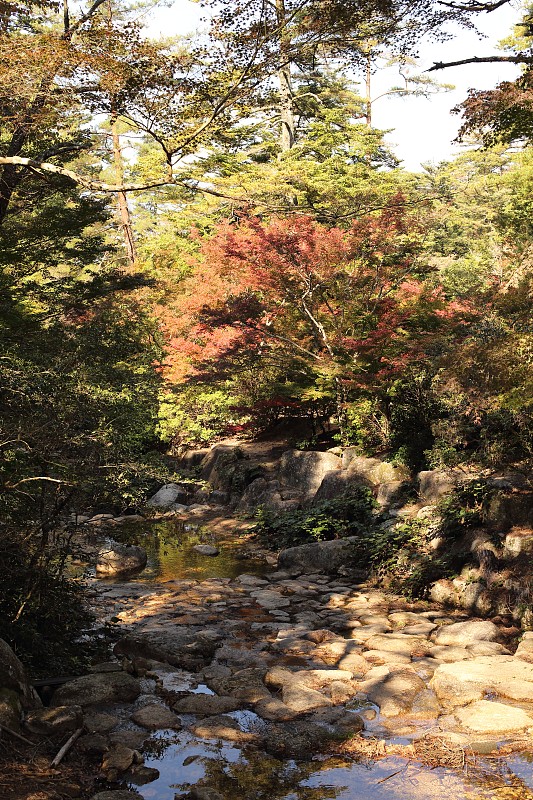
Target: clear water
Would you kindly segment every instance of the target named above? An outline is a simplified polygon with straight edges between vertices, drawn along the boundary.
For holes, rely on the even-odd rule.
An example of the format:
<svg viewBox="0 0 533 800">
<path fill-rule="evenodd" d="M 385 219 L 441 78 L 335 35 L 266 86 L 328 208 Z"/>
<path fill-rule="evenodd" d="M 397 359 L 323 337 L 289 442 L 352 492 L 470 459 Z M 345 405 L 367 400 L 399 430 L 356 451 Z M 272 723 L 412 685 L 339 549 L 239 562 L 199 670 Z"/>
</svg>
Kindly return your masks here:
<svg viewBox="0 0 533 800">
<path fill-rule="evenodd" d="M 216 538 L 207 526 L 201 526 L 177 520 L 160 520 L 160 521 L 125 524 L 112 530 L 112 536 L 114 540 L 143 546 L 147 550 L 148 560 L 146 568 L 141 572 L 112 580 L 158 583 L 162 583 L 179 578 L 203 580 L 211 578 L 234 578 L 243 573 L 262 575 L 267 568 L 264 562 L 248 558 L 242 558 L 243 541 L 238 538 Z M 219 548 L 220 554 L 214 557 L 202 555 L 194 550 L 195 544 L 211 544 Z"/>
</svg>

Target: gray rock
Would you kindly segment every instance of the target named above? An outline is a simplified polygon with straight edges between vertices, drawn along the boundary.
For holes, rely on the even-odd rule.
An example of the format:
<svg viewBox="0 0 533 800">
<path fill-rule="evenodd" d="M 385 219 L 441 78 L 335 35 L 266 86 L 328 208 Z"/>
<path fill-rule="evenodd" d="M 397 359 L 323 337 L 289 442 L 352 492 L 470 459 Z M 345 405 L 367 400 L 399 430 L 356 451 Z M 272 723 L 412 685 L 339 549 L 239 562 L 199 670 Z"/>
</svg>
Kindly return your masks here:
<svg viewBox="0 0 533 800">
<path fill-rule="evenodd" d="M 3 688 L 14 691 L 19 697 L 23 707 L 27 708 L 31 708 L 38 704 L 28 680 L 26 672 L 21 662 L 15 654 L 10 646 L 2 639 L 0 639 L 0 688 Z"/>
<path fill-rule="evenodd" d="M 195 551 L 202 555 L 214 557 L 219 555 L 220 552 L 218 548 L 208 544 L 199 544 L 192 547 Z"/>
<path fill-rule="evenodd" d="M 104 576 L 108 576 L 121 575 L 139 571 L 145 568 L 147 561 L 147 554 L 145 549 L 139 546 L 111 542 L 101 548 L 97 555 L 96 568 L 97 575 Z"/>
<path fill-rule="evenodd" d="M 19 732 L 20 728 L 20 723 L 22 715 L 22 707 L 20 695 L 12 689 L 0 688 L 0 724 Z"/>
<path fill-rule="evenodd" d="M 231 741 L 240 744 L 256 744 L 261 741 L 261 737 L 257 733 L 246 732 L 242 731 L 238 723 L 231 717 L 222 715 L 210 717 L 194 723 L 191 727 L 192 732 L 197 736 L 204 739 L 211 739 Z"/>
<path fill-rule="evenodd" d="M 136 751 L 122 745 L 117 744 L 112 746 L 104 755 L 102 763 L 102 770 L 108 780 L 113 781 L 117 780 L 118 776 L 122 774 L 128 770 L 134 762 L 136 758 Z"/>
<path fill-rule="evenodd" d="M 426 504 L 434 504 L 442 497 L 452 492 L 457 485 L 458 481 L 458 476 L 453 470 L 447 470 L 435 469 L 437 470 L 423 471 L 417 474 L 419 496 Z"/>
<path fill-rule="evenodd" d="M 83 721 L 85 730 L 91 733 L 99 733 L 103 734 L 108 733 L 119 724 L 119 718 L 113 715 L 102 712 L 85 713 Z"/>
<path fill-rule="evenodd" d="M 266 752 L 280 759 L 285 758 L 293 758 L 301 760 L 311 760 L 323 747 L 326 742 L 332 737 L 332 733 L 325 727 L 310 720 L 291 722 L 281 725 L 272 724 L 269 728 L 263 746 Z"/>
<path fill-rule="evenodd" d="M 533 492 L 529 491 L 515 491 L 510 493 L 501 491 L 491 498 L 486 515 L 486 520 L 487 524 L 500 530 L 508 530 L 514 526 L 521 527 L 533 527 Z"/>
<path fill-rule="evenodd" d="M 415 672 L 400 667 L 390 669 L 385 666 L 376 668 L 367 674 L 366 680 L 359 684 L 360 691 L 366 694 L 370 701 L 379 706 L 381 715 L 388 717 L 393 717 L 410 712 L 417 696 L 426 690 L 426 684 Z"/>
<path fill-rule="evenodd" d="M 471 702 L 481 700 L 489 693 L 495 693 L 510 700 L 529 703 L 533 702 L 533 664 L 510 656 L 501 655 L 499 656 L 482 656 L 466 661 L 442 664 L 437 668 L 431 681 L 431 685 L 440 701 L 450 706 L 466 705 Z"/>
<path fill-rule="evenodd" d="M 165 706 L 158 704 L 150 704 L 139 709 L 133 713 L 132 719 L 136 724 L 149 730 L 154 730 L 169 729 L 180 730 L 182 726 L 178 716 Z"/>
<path fill-rule="evenodd" d="M 189 633 L 180 629 L 144 632 L 128 635 L 118 641 L 114 648 L 115 655 L 139 656 L 167 663 L 185 670 L 191 670 L 195 671 L 210 663 L 215 653 L 217 645 L 213 638 L 202 633 Z"/>
<path fill-rule="evenodd" d="M 313 499 L 313 504 L 333 499 L 341 495 L 348 495 L 352 493 L 362 486 L 367 486 L 371 484 L 362 476 L 356 473 L 351 473 L 345 470 L 336 469 L 326 473 Z"/>
<path fill-rule="evenodd" d="M 250 483 L 246 488 L 236 507 L 237 513 L 250 514 L 254 514 L 260 506 L 268 510 L 273 511 L 278 511 L 282 509 L 283 505 L 283 501 L 280 491 L 280 483 L 276 480 L 268 480 L 263 477 L 259 477 Z"/>
<path fill-rule="evenodd" d="M 334 572 L 343 566 L 353 563 L 353 556 L 355 537 L 350 538 L 306 544 L 286 549 L 281 551 L 278 558 L 278 567 L 289 572 L 313 573 L 317 571 Z"/>
<path fill-rule="evenodd" d="M 133 701 L 140 695 L 141 689 L 139 681 L 126 673 L 122 672 L 109 674 L 102 673 L 86 675 L 68 682 L 62 686 L 54 693 L 51 704 L 54 707 L 60 706 L 77 705 L 84 707 L 94 705 L 107 704 Z"/>
<path fill-rule="evenodd" d="M 308 687 L 302 684 L 296 683 L 291 685 L 285 685 L 282 690 L 282 699 L 284 704 L 292 711 L 298 714 L 305 714 L 319 708 L 329 707 L 333 705 L 332 700 L 327 697 L 322 693 L 314 689 Z"/>
<path fill-rule="evenodd" d="M 455 716 L 460 725 L 467 730 L 483 734 L 495 733 L 500 734 L 515 733 L 521 731 L 533 729 L 533 718 L 522 709 L 496 702 L 481 700 L 456 711 Z"/>
<path fill-rule="evenodd" d="M 75 730 L 81 726 L 83 715 L 81 706 L 77 705 L 71 706 L 60 706 L 37 709 L 29 712 L 26 716 L 24 722 L 25 727 L 34 734 L 50 736 L 54 736 Z"/>
<path fill-rule="evenodd" d="M 243 702 L 234 697 L 200 694 L 190 694 L 174 703 L 172 707 L 179 714 L 185 713 L 190 714 L 196 714 L 202 716 L 212 716 L 224 714 L 238 710 L 242 708 Z"/>
<path fill-rule="evenodd" d="M 186 504 L 187 498 L 187 491 L 184 487 L 174 483 L 170 483 L 163 486 L 147 501 L 147 505 L 152 508 L 167 509 L 171 508 L 175 503 Z"/>
<path fill-rule="evenodd" d="M 533 531 L 530 529 L 517 529 L 509 532 L 506 536 L 504 542 L 504 558 L 513 558 L 523 553 L 529 554 L 533 553 Z"/>
<path fill-rule="evenodd" d="M 266 671 L 258 668 L 248 668 L 235 672 L 233 675 L 225 677 L 214 677 L 206 679 L 209 687 L 219 695 L 224 696 L 230 696 L 248 703 L 254 704 L 266 699 L 270 699 L 271 695 L 263 681 Z"/>
<path fill-rule="evenodd" d="M 142 796 L 137 792 L 133 790 L 105 790 L 107 791 L 99 792 L 92 796 L 91 800 L 142 800 Z"/>
<path fill-rule="evenodd" d="M 310 451 L 289 450 L 282 454 L 280 465 L 280 480 L 284 484 L 300 491 L 308 498 L 312 498 L 319 488 L 326 474 L 332 470 L 340 470 L 342 463 L 339 457 L 331 453 Z"/>
<path fill-rule="evenodd" d="M 389 462 L 374 458 L 369 458 L 353 454 L 351 458 L 346 451 L 343 455 L 343 464 L 350 474 L 359 476 L 374 486 L 378 486 L 381 484 L 406 480 L 410 477 L 408 469 L 402 465 L 394 465 Z"/>
<path fill-rule="evenodd" d="M 384 508 L 388 508 L 402 504 L 406 499 L 413 485 L 410 481 L 404 480 L 397 480 L 383 483 L 379 486 L 376 499 L 379 506 Z"/>
<path fill-rule="evenodd" d="M 499 631 L 495 624 L 487 620 L 481 621 L 470 620 L 465 622 L 454 623 L 450 625 L 441 626 L 434 635 L 434 642 L 438 645 L 449 645 L 462 647 L 481 641 L 495 641 L 499 635 Z"/>
<path fill-rule="evenodd" d="M 218 792 L 214 789 L 210 787 L 200 786 L 196 786 L 191 789 L 188 796 L 189 800 L 224 800 L 223 796 Z"/>
</svg>

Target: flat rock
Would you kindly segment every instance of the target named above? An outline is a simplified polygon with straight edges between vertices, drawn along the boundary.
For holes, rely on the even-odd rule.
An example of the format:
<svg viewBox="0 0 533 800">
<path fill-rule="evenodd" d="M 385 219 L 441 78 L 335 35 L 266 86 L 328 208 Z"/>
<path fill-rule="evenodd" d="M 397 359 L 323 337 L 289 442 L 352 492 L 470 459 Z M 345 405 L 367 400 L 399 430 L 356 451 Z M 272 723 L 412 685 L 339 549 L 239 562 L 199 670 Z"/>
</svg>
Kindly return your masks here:
<svg viewBox="0 0 533 800">
<path fill-rule="evenodd" d="M 99 792 L 92 796 L 91 800 L 142 800 L 142 796 L 137 792 L 133 790 L 106 790 L 108 791 Z"/>
<path fill-rule="evenodd" d="M 96 566 L 96 574 L 102 576 L 111 576 L 128 574 L 134 572 L 143 570 L 147 563 L 147 553 L 145 549 L 139 546 L 119 543 L 117 542 L 111 542 L 100 549 L 97 555 Z"/>
<path fill-rule="evenodd" d="M 219 715 L 238 710 L 243 707 L 243 701 L 239 701 L 235 697 L 211 695 L 199 694 L 190 694 L 174 703 L 172 707 L 178 714 L 183 713 L 197 714 L 203 716 Z"/>
<path fill-rule="evenodd" d="M 182 503 L 186 502 L 187 496 L 187 492 L 185 488 L 175 483 L 170 483 L 161 487 L 147 502 L 147 506 L 154 508 L 170 508 L 176 503 Z"/>
<path fill-rule="evenodd" d="M 379 706 L 381 715 L 388 717 L 393 717 L 410 712 L 417 696 L 426 690 L 426 684 L 416 673 L 411 670 L 399 668 L 391 669 L 384 667 L 381 671 L 373 670 L 370 678 L 359 684 L 360 691 L 364 692 L 370 701 Z"/>
<path fill-rule="evenodd" d="M 115 646 L 114 651 L 116 655 L 138 656 L 168 663 L 181 669 L 194 671 L 201 668 L 211 662 L 216 650 L 216 644 L 213 638 L 202 633 L 190 633 L 185 630 L 165 630 L 131 634 L 119 640 Z"/>
<path fill-rule="evenodd" d="M 28 713 L 25 718 L 24 723 L 25 727 L 34 734 L 52 736 L 61 734 L 75 730 L 81 726 L 83 715 L 81 706 L 77 705 L 71 706 L 60 706 L 36 709 Z"/>
<path fill-rule="evenodd" d="M 263 681 L 266 671 L 258 668 L 248 668 L 235 672 L 233 675 L 225 677 L 214 677 L 206 679 L 207 685 L 220 696 L 229 696 L 253 704 L 271 698 L 271 694 L 268 690 Z"/>
<path fill-rule="evenodd" d="M 267 610 L 287 608 L 291 605 L 290 600 L 279 593 L 271 590 L 266 589 L 264 590 L 257 590 L 251 593 L 257 603 L 263 608 Z"/>
<path fill-rule="evenodd" d="M 499 629 L 491 622 L 486 620 L 482 621 L 471 620 L 454 624 L 441 626 L 437 631 L 433 638 L 435 643 L 439 645 L 466 646 L 482 641 L 495 641 L 499 635 Z"/>
<path fill-rule="evenodd" d="M 296 713 L 303 713 L 304 714 L 319 708 L 329 707 L 333 705 L 333 701 L 320 692 L 302 684 L 292 684 L 290 685 L 285 685 L 282 690 L 282 699 L 284 704 L 290 709 Z"/>
<path fill-rule="evenodd" d="M 195 551 L 202 555 L 214 557 L 219 555 L 220 552 L 218 548 L 208 544 L 199 544 L 192 547 Z"/>
<path fill-rule="evenodd" d="M 154 730 L 169 729 L 180 730 L 182 726 L 178 716 L 165 706 L 158 704 L 150 704 L 139 709 L 132 714 L 132 720 L 137 724 L 149 730 Z"/>
<path fill-rule="evenodd" d="M 285 758 L 292 758 L 304 760 L 310 760 L 317 754 L 332 735 L 324 726 L 308 720 L 303 720 L 281 725 L 272 724 L 269 728 L 263 746 L 266 752 L 280 759 Z"/>
<path fill-rule="evenodd" d="M 272 697 L 267 699 L 262 700 L 254 706 L 254 712 L 263 719 L 275 722 L 284 722 L 293 720 L 297 714 L 278 698 Z"/>
<path fill-rule="evenodd" d="M 107 674 L 103 673 L 89 674 L 68 682 L 55 691 L 50 705 L 54 707 L 61 706 L 77 705 L 84 707 L 94 705 L 104 705 L 123 702 L 131 702 L 137 698 L 141 692 L 140 681 L 124 672 Z"/>
<path fill-rule="evenodd" d="M 192 732 L 197 736 L 204 739 L 211 739 L 231 741 L 241 744 L 257 743 L 261 740 L 258 734 L 242 731 L 236 720 L 228 716 L 222 715 L 215 717 L 211 717 L 194 723 L 191 727 Z"/>
<path fill-rule="evenodd" d="M 265 677 L 265 683 L 276 688 L 284 688 L 288 686 L 295 686 L 300 685 L 317 690 L 328 686 L 335 681 L 349 681 L 352 677 L 352 673 L 346 670 L 307 669 L 295 670 L 291 670 L 277 666 L 268 671 Z"/>
<path fill-rule="evenodd" d="M 508 699 L 520 702 L 533 702 L 533 664 L 508 656 L 482 656 L 471 660 L 455 663 L 441 664 L 435 672 L 431 681 L 431 685 L 440 701 L 451 706 L 466 705 L 473 701 L 482 700 L 486 693 L 494 693 Z"/>
<path fill-rule="evenodd" d="M 533 729 L 533 718 L 522 709 L 495 702 L 481 700 L 456 711 L 455 716 L 460 725 L 465 729 L 479 733 L 497 733 L 502 734 Z"/>
<path fill-rule="evenodd" d="M 424 654 L 428 648 L 425 637 L 415 636 L 399 633 L 386 634 L 374 636 L 369 639 L 365 642 L 367 648 L 372 650 L 387 651 L 398 654 L 411 656 L 414 653 Z"/>
</svg>

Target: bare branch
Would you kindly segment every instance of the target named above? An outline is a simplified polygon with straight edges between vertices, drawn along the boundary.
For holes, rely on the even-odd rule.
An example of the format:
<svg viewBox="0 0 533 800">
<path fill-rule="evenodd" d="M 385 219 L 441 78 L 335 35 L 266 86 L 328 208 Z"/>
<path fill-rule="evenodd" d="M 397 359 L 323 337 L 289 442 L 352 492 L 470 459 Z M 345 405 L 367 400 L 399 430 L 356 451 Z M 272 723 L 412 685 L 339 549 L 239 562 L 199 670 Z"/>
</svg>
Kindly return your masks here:
<svg viewBox="0 0 533 800">
<path fill-rule="evenodd" d="M 499 56 L 473 57 L 451 62 L 437 62 L 430 68 L 425 71 L 429 72 L 451 67 L 474 63 L 496 63 L 500 62 L 504 63 L 527 64 L 533 64 L 533 54 L 524 53 L 520 53 L 514 56 Z"/>
<path fill-rule="evenodd" d="M 452 9 L 469 11 L 478 13 L 483 12 L 489 13 L 510 2 L 510 0 L 495 0 L 495 2 L 489 2 L 485 3 L 481 2 L 475 2 L 475 0 L 471 0 L 471 2 L 461 3 L 446 2 L 443 0 L 439 0 L 439 4 Z"/>
</svg>

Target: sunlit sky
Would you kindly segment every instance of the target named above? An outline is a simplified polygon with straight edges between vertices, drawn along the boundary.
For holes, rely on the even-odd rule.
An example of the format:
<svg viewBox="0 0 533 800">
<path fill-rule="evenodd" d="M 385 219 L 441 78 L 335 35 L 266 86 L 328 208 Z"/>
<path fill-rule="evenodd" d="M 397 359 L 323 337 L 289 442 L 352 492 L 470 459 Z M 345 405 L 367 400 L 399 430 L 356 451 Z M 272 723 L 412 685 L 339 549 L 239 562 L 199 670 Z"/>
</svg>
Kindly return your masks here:
<svg viewBox="0 0 533 800">
<path fill-rule="evenodd" d="M 442 82 L 455 85 L 455 90 L 424 98 L 382 98 L 373 106 L 373 123 L 375 127 L 392 130 L 387 139 L 405 168 L 417 171 L 426 162 L 436 163 L 450 158 L 461 151 L 462 147 L 452 144 L 460 124 L 460 116 L 450 114 L 450 109 L 466 97 L 468 88 L 488 89 L 493 87 L 500 81 L 516 77 L 519 70 L 514 64 L 482 64 L 456 67 L 432 73 L 432 77 Z M 497 42 L 508 34 L 519 19 L 521 3 L 517 0 L 511 5 L 505 6 L 489 14 L 480 14 L 477 18 L 478 27 L 486 36 L 481 39 L 474 32 L 457 29 L 453 40 L 443 43 L 421 43 L 419 50 L 421 69 L 426 69 L 437 61 L 453 61 L 465 58 L 495 54 Z M 201 25 L 202 9 L 190 0 L 175 0 L 166 7 L 155 7 L 150 13 L 150 33 L 165 36 L 190 33 Z M 374 97 L 401 83 L 394 73 L 383 70 L 374 76 Z"/>
</svg>

